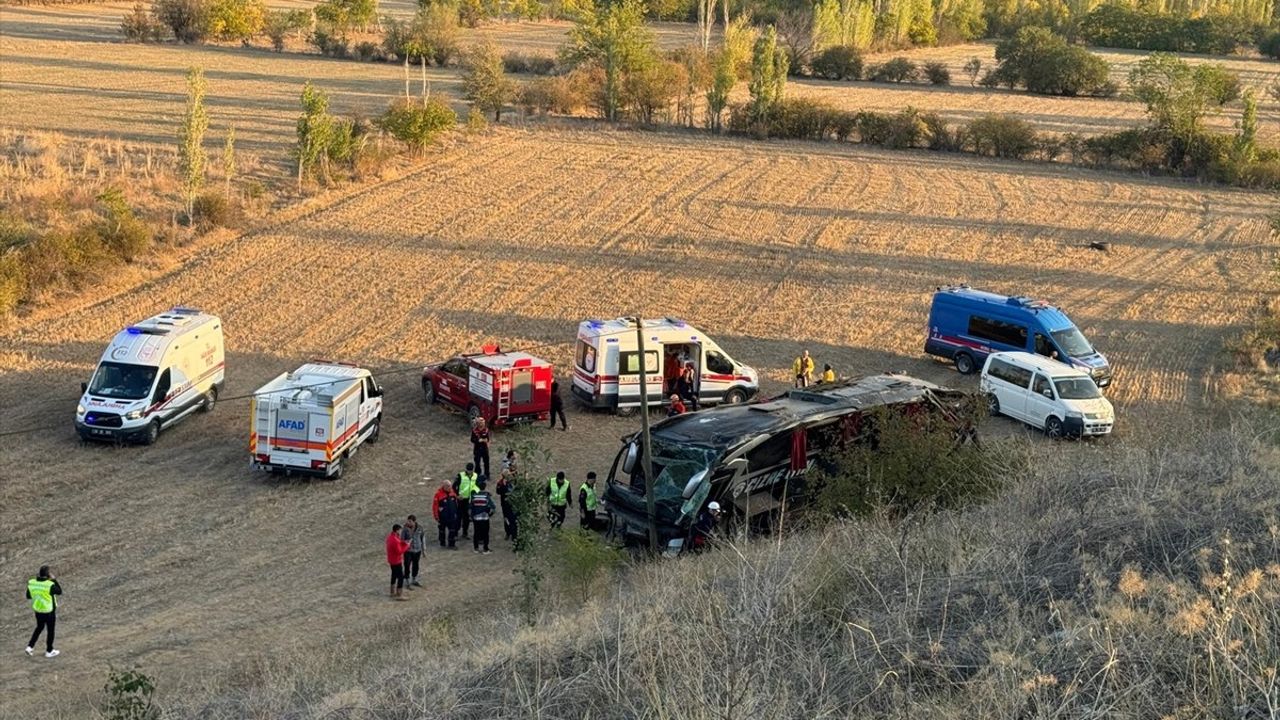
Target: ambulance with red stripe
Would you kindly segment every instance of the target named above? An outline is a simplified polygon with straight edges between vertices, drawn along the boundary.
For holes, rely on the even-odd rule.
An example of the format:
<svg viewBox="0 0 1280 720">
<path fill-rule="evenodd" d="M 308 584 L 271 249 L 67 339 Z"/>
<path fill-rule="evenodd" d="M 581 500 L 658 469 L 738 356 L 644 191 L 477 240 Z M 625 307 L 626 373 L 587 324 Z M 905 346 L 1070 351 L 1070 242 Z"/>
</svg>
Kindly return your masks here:
<svg viewBox="0 0 1280 720">
<path fill-rule="evenodd" d="M 160 432 L 195 412 L 212 410 L 224 385 L 225 355 L 222 325 L 219 318 L 192 308 L 177 307 L 124 329 L 115 336 L 102 356 L 89 382 L 81 384 L 82 395 L 76 410 L 75 428 L 82 439 L 91 440 L 155 442 Z"/>
<path fill-rule="evenodd" d="M 645 342 L 645 359 L 646 387 L 650 402 L 660 404 L 673 394 L 680 368 L 692 363 L 695 379 L 695 392 L 700 406 L 742 403 L 755 396 L 759 390 L 758 371 L 735 360 L 703 332 L 678 318 L 640 319 Z M 588 320 L 580 323 L 574 361 L 573 394 L 589 407 L 611 409 L 623 415 L 633 413 L 640 404 L 640 361 L 636 319 L 620 318 L 615 320 Z"/>
<path fill-rule="evenodd" d="M 278 376 L 254 393 L 250 413 L 252 425 L 250 440 L 251 465 L 275 473 L 296 473 L 337 479 L 341 477 L 347 462 L 364 442 L 376 442 L 379 437 L 383 406 L 381 388 L 368 370 L 341 363 L 315 361 Z"/>
</svg>

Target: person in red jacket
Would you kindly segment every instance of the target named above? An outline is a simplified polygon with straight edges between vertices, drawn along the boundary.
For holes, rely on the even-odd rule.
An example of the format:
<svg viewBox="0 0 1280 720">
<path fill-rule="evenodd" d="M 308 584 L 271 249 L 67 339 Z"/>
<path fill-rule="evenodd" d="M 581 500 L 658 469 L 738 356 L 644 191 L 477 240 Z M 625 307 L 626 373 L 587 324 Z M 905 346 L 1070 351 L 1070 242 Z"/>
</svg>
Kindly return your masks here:
<svg viewBox="0 0 1280 720">
<path fill-rule="evenodd" d="M 391 570 L 390 597 L 396 600 L 403 600 L 407 598 L 403 595 L 404 585 L 403 560 L 406 552 L 410 547 L 410 543 L 401 538 L 401 525 L 395 523 L 385 541 L 386 553 L 386 558 Z"/>
<path fill-rule="evenodd" d="M 441 548 L 446 548 L 446 537 L 448 549 L 457 550 L 456 542 L 460 525 L 460 514 L 461 510 L 456 492 L 448 480 L 443 480 L 433 499 L 432 508 L 433 516 L 438 526 L 438 540 Z"/>
</svg>

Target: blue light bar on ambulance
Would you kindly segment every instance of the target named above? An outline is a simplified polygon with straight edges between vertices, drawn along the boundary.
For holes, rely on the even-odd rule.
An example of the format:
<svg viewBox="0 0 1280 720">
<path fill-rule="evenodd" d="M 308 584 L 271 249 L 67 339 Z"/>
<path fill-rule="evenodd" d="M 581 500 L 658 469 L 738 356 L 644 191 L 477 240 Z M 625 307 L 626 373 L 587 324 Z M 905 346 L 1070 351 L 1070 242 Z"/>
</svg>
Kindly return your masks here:
<svg viewBox="0 0 1280 720">
<path fill-rule="evenodd" d="M 138 335 L 143 333 L 139 328 L 135 327 L 130 327 L 125 331 L 129 334 L 134 335 Z"/>
</svg>

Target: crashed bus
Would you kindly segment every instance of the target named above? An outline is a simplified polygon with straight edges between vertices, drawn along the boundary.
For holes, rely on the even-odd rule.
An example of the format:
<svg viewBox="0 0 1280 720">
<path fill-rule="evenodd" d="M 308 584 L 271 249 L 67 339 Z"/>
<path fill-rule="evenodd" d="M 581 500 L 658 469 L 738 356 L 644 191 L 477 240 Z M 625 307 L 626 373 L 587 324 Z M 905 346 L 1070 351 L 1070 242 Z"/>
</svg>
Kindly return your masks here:
<svg viewBox="0 0 1280 720">
<path fill-rule="evenodd" d="M 734 522 L 764 523 L 786 504 L 804 499 L 805 475 L 825 451 L 865 438 L 869 424 L 863 416 L 879 408 L 894 407 L 907 414 L 936 414 L 959 427 L 967 394 L 904 375 L 882 374 L 792 390 L 764 402 L 726 406 L 670 417 L 651 429 L 656 524 L 661 548 L 668 553 L 679 552 L 699 511 L 713 500 L 718 501 Z M 644 471 L 639 452 L 640 435 L 626 436 L 610 470 L 603 498 L 612 533 L 639 541 L 648 537 Z"/>
</svg>

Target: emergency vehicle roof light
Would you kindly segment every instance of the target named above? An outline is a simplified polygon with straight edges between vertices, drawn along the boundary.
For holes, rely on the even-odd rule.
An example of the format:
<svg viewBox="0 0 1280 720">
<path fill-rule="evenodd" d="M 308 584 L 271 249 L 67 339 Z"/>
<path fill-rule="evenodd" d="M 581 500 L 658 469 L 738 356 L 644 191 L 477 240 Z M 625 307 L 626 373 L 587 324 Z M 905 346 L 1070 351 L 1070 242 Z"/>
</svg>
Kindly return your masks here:
<svg viewBox="0 0 1280 720">
<path fill-rule="evenodd" d="M 484 354 L 495 354 L 501 352 L 500 348 L 498 344 L 491 343 L 489 344 L 484 344 L 481 349 Z"/>
<path fill-rule="evenodd" d="M 136 327 L 130 327 L 125 331 L 129 334 L 136 335 L 143 333 L 140 329 Z"/>
</svg>

